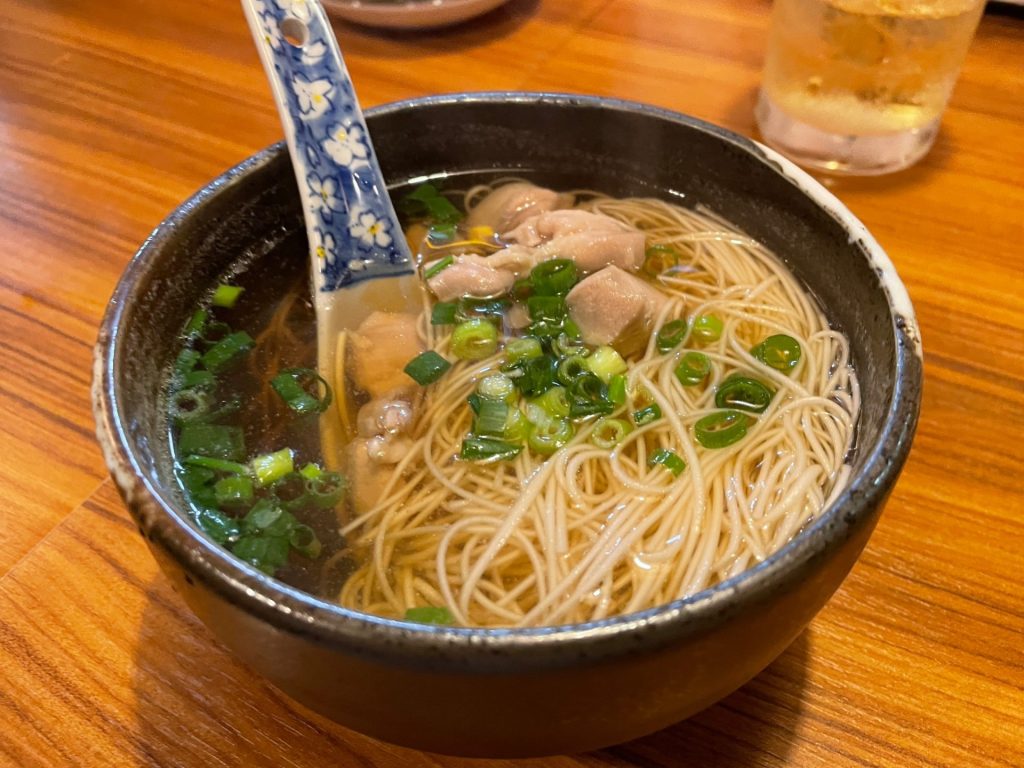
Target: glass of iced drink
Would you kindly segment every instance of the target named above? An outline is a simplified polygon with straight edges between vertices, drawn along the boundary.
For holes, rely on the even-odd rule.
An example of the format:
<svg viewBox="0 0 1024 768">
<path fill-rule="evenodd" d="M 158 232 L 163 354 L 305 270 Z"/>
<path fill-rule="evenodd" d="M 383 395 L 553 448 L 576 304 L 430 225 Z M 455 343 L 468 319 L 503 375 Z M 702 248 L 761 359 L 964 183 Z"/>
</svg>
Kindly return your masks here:
<svg viewBox="0 0 1024 768">
<path fill-rule="evenodd" d="M 830 172 L 863 175 L 888 173 L 907 167 L 925 155 L 936 137 L 940 120 L 983 10 L 984 0 L 775 0 L 769 44 L 756 114 L 763 140 L 802 165 Z"/>
</svg>

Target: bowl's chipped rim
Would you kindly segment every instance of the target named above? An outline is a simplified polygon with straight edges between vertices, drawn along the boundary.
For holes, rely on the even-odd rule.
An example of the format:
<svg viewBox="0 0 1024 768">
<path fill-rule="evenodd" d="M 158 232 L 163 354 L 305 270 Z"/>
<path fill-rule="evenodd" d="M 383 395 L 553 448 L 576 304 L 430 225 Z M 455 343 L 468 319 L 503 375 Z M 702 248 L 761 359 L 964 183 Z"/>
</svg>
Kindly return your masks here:
<svg viewBox="0 0 1024 768">
<path fill-rule="evenodd" d="M 884 499 L 905 461 L 916 426 L 921 382 L 921 346 L 913 305 L 888 256 L 859 220 L 813 178 L 770 148 L 702 120 L 637 102 L 571 94 L 520 92 L 480 92 L 423 97 L 384 105 L 366 111 L 372 127 L 373 117 L 415 108 L 467 104 L 542 104 L 606 109 L 645 114 L 714 135 L 773 168 L 821 206 L 849 233 L 850 244 L 859 244 L 875 270 L 894 319 L 896 384 L 878 441 L 855 476 L 827 510 L 792 541 L 754 567 L 699 593 L 651 609 L 586 623 L 548 627 L 483 629 L 421 625 L 356 612 L 279 582 L 236 559 L 195 527 L 129 450 L 128 423 L 113 395 L 120 319 L 133 285 L 144 274 L 150 254 L 169 238 L 178 224 L 214 195 L 287 154 L 281 142 L 231 168 L 183 203 L 149 236 L 126 269 L 110 303 L 99 334 L 94 361 L 93 404 L 99 441 L 112 476 L 144 535 L 170 553 L 183 569 L 222 599 L 279 628 L 358 656 L 439 669 L 503 670 L 514 657 L 517 669 L 559 666 L 574 658 L 599 659 L 647 652 L 710 630 L 795 583 L 812 564 L 845 541 Z"/>
</svg>

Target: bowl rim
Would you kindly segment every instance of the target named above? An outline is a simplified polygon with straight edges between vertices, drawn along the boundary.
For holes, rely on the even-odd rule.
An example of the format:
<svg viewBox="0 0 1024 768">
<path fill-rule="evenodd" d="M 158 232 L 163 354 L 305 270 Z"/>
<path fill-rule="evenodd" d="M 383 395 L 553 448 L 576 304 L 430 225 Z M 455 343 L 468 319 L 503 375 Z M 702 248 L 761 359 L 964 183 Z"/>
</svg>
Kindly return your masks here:
<svg viewBox="0 0 1024 768">
<path fill-rule="evenodd" d="M 832 504 L 798 536 L 756 566 L 699 593 L 654 608 L 586 623 L 546 627 L 487 629 L 422 625 L 360 613 L 288 586 L 243 563 L 204 535 L 140 467 L 115 387 L 122 343 L 121 321 L 153 258 L 181 224 L 207 201 L 278 159 L 286 151 L 282 143 L 272 145 L 223 173 L 181 204 L 150 234 L 126 268 L 114 292 L 101 325 L 94 358 L 93 406 L 99 440 L 109 470 L 142 532 L 168 552 L 183 569 L 225 601 L 278 628 L 363 657 L 440 668 L 506 669 L 513 659 L 517 669 L 561 666 L 580 656 L 592 661 L 659 647 L 708 632 L 751 605 L 761 603 L 799 579 L 802 571 L 840 546 L 859 525 L 868 523 L 891 489 L 909 452 L 919 411 L 922 355 L 919 332 L 910 299 L 888 256 L 863 225 L 840 201 L 808 174 L 771 149 L 719 126 L 673 111 L 633 101 L 572 94 L 512 91 L 444 94 L 404 100 L 368 109 L 367 118 L 419 108 L 469 104 L 543 104 L 637 113 L 680 124 L 714 136 L 781 175 L 821 207 L 849 234 L 851 248 L 858 244 L 879 278 L 892 320 L 895 378 L 880 434 L 863 465 Z"/>
</svg>

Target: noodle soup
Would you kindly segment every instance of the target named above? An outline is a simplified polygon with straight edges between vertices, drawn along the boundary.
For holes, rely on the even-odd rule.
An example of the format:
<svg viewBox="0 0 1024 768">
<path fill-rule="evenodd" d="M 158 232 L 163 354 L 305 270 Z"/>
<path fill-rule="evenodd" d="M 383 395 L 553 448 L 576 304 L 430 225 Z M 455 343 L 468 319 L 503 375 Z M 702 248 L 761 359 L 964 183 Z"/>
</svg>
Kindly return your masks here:
<svg viewBox="0 0 1024 768">
<path fill-rule="evenodd" d="M 791 540 L 844 486 L 859 400 L 845 339 L 774 255 L 712 213 L 652 199 L 615 199 L 591 192 L 561 193 L 512 180 L 449 196 L 426 184 L 403 201 L 407 237 L 420 258 L 424 309 L 417 315 L 378 311 L 360 319 L 339 340 L 342 380 L 321 380 L 315 371 L 312 318 L 302 283 L 268 317 L 244 316 L 248 291 L 226 306 L 230 280 L 186 332 L 189 341 L 172 382 L 173 433 L 181 479 L 198 524 L 242 558 L 278 577 L 359 611 L 415 621 L 468 626 L 539 626 L 581 622 L 653 607 L 700 591 L 756 564 Z M 320 445 L 343 446 L 324 455 Z"/>
</svg>

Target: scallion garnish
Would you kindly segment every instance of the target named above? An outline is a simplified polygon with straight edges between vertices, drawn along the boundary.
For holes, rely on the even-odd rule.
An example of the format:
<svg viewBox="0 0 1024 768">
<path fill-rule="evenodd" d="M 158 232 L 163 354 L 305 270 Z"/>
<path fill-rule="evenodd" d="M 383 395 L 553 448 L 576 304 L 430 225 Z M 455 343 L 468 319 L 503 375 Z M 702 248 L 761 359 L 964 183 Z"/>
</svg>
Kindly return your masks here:
<svg viewBox="0 0 1024 768">
<path fill-rule="evenodd" d="M 308 463 L 297 471 L 307 479 L 313 479 L 321 475 L 323 471 L 319 466 L 314 463 Z"/>
<path fill-rule="evenodd" d="M 714 315 L 702 315 L 694 320 L 691 334 L 693 338 L 700 342 L 707 343 L 716 341 L 721 337 L 724 327 L 723 321 Z"/>
<path fill-rule="evenodd" d="M 480 360 L 488 357 L 497 351 L 498 341 L 498 329 L 486 319 L 478 318 L 461 323 L 453 330 L 450 343 L 452 352 L 456 357 L 466 360 Z"/>
<path fill-rule="evenodd" d="M 508 365 L 513 366 L 522 361 L 541 357 L 543 354 L 543 349 L 539 340 L 531 337 L 523 337 L 511 341 L 506 345 L 505 350 L 506 359 Z"/>
<path fill-rule="evenodd" d="M 180 461 L 183 465 L 195 467 L 201 467 L 218 472 L 240 475 L 248 475 L 250 471 L 250 467 L 245 464 L 220 458 L 214 456 L 202 455 L 187 455 Z M 180 439 L 179 441 L 179 451 L 180 449 Z"/>
<path fill-rule="evenodd" d="M 251 504 L 254 497 L 253 481 L 249 477 L 239 474 L 233 474 L 220 479 L 214 485 L 215 495 L 218 505 L 226 507 L 243 507 Z"/>
<path fill-rule="evenodd" d="M 311 496 L 308 490 L 308 479 L 299 472 L 293 471 L 276 480 L 270 487 L 270 491 L 274 499 L 287 511 L 294 511 L 309 506 L 311 502 Z"/>
<path fill-rule="evenodd" d="M 195 311 L 187 323 L 184 330 L 184 335 L 187 337 L 202 333 L 206 325 L 209 314 L 205 309 L 200 309 Z"/>
<path fill-rule="evenodd" d="M 642 426 L 661 418 L 662 414 L 660 407 L 655 403 L 633 413 L 633 420 L 638 426 Z"/>
<path fill-rule="evenodd" d="M 245 456 L 245 444 L 243 430 L 239 427 L 197 423 L 188 423 L 182 427 L 178 440 L 177 447 L 179 453 L 188 456 L 194 455 L 225 459 L 234 462 L 242 461 Z"/>
<path fill-rule="evenodd" d="M 502 373 L 495 373 L 484 377 L 477 385 L 477 391 L 482 397 L 507 402 L 513 401 L 517 396 L 515 385 L 511 378 Z"/>
<path fill-rule="evenodd" d="M 736 442 L 746 435 L 749 424 L 753 421 L 753 417 L 736 410 L 727 410 L 714 413 L 700 419 L 694 424 L 694 433 L 697 440 L 704 448 L 714 449 L 723 448 Z"/>
<path fill-rule="evenodd" d="M 454 263 L 454 256 L 450 255 L 446 255 L 425 269 L 424 278 L 428 280 L 434 277 Z"/>
<path fill-rule="evenodd" d="M 454 624 L 454 619 L 449 610 L 443 607 L 425 606 L 411 608 L 406 610 L 404 617 L 406 621 L 423 624 L 437 625 L 441 625 L 445 626 Z"/>
<path fill-rule="evenodd" d="M 687 332 L 687 324 L 685 320 L 679 319 L 675 319 L 665 324 L 658 332 L 656 338 L 656 344 L 659 351 L 664 353 L 669 351 L 681 343 Z"/>
<path fill-rule="evenodd" d="M 241 357 L 252 349 L 255 343 L 252 337 L 244 331 L 239 331 L 226 336 L 211 347 L 202 357 L 202 363 L 207 370 L 216 373 L 227 368 L 237 362 Z"/>
<path fill-rule="evenodd" d="M 311 498 L 313 506 L 323 509 L 334 508 L 343 499 L 347 486 L 345 478 L 339 473 L 331 471 L 322 471 L 315 476 L 307 479 L 307 490 Z"/>
<path fill-rule="evenodd" d="M 570 385 L 581 376 L 589 373 L 587 359 L 578 355 L 572 355 L 561 360 L 557 366 L 556 376 L 559 381 L 566 385 Z"/>
<path fill-rule="evenodd" d="M 777 334 L 767 338 L 751 350 L 751 355 L 769 367 L 787 374 L 798 365 L 802 355 L 801 347 L 798 341 L 791 336 L 784 334 Z"/>
<path fill-rule="evenodd" d="M 568 392 L 563 386 L 553 386 L 541 395 L 529 402 L 534 405 L 539 406 L 550 417 L 564 418 L 570 416 L 570 404 L 568 396 Z"/>
<path fill-rule="evenodd" d="M 207 416 L 211 409 L 212 401 L 211 395 L 206 390 L 186 388 L 174 392 L 170 399 L 170 414 L 176 425 L 181 426 L 187 423 L 201 421 Z"/>
<path fill-rule="evenodd" d="M 474 423 L 473 433 L 478 436 L 499 438 L 504 437 L 506 422 L 509 410 L 509 406 L 503 401 L 482 397 L 479 401 L 479 408 Z"/>
<path fill-rule="evenodd" d="M 642 268 L 645 273 L 651 277 L 656 278 L 679 265 L 681 258 L 679 252 L 671 246 L 662 244 L 656 244 L 647 248 L 645 252 L 645 260 Z"/>
<path fill-rule="evenodd" d="M 281 371 L 271 381 L 272 388 L 283 399 L 290 409 L 301 414 L 324 412 L 330 404 L 332 397 L 332 392 L 328 383 L 314 370 L 307 368 L 292 368 Z"/>
<path fill-rule="evenodd" d="M 256 478 L 259 487 L 266 487 L 282 477 L 294 471 L 293 452 L 288 447 L 275 452 L 255 457 L 251 460 L 250 465 L 253 474 Z"/>
<path fill-rule="evenodd" d="M 220 284 L 215 290 L 213 294 L 212 301 L 213 306 L 225 308 L 233 308 L 244 289 L 243 287 L 226 284 Z"/>
<path fill-rule="evenodd" d="M 451 368 L 451 363 L 433 350 L 429 350 L 422 353 L 408 363 L 404 368 L 404 372 L 420 385 L 425 386 L 435 382 L 446 372 Z"/>
<path fill-rule="evenodd" d="M 311 559 L 318 558 L 322 550 L 322 545 L 315 532 L 312 528 L 304 524 L 297 523 L 290 532 L 288 540 L 291 547 L 305 557 Z"/>
<path fill-rule="evenodd" d="M 568 293 L 578 280 L 578 271 L 575 261 L 571 259 L 557 258 L 542 262 L 533 268 L 529 278 L 534 294 L 540 296 L 563 296 Z"/>
<path fill-rule="evenodd" d="M 708 357 L 702 353 L 691 351 L 683 355 L 674 371 L 677 380 L 684 386 L 696 386 L 705 380 L 711 371 L 711 363 Z"/>
<path fill-rule="evenodd" d="M 590 434 L 590 439 L 592 443 L 601 448 L 610 450 L 616 446 L 632 431 L 633 427 L 625 420 L 606 417 L 602 417 L 595 424 Z"/>
<path fill-rule="evenodd" d="M 495 462 L 514 458 L 522 451 L 522 446 L 503 440 L 490 437 L 483 437 L 471 435 L 464 438 L 459 457 L 464 460 L 482 462 Z"/>
<path fill-rule="evenodd" d="M 575 433 L 574 427 L 567 419 L 557 418 L 550 418 L 541 423 L 535 423 L 531 425 L 527 440 L 530 450 L 538 454 L 547 456 L 554 453 L 568 443 L 573 437 Z"/>
<path fill-rule="evenodd" d="M 431 325 L 453 325 L 456 321 L 457 305 L 453 302 L 439 302 L 432 307 L 431 316 Z"/>
<path fill-rule="evenodd" d="M 588 372 L 575 379 L 569 388 L 570 402 L 570 417 L 579 418 L 600 414 L 609 414 L 616 408 L 608 396 L 608 388 L 597 375 Z"/>
<path fill-rule="evenodd" d="M 720 408 L 736 409 L 759 413 L 766 409 L 774 396 L 774 392 L 756 379 L 733 374 L 720 384 L 715 394 L 715 405 Z"/>
<path fill-rule="evenodd" d="M 215 509 L 209 508 L 199 508 L 194 511 L 193 517 L 198 527 L 208 535 L 211 539 L 219 544 L 224 545 L 237 539 L 241 532 L 239 524 L 232 518 Z"/>
<path fill-rule="evenodd" d="M 621 355 L 612 346 L 599 346 L 586 360 L 586 365 L 588 369 L 606 383 L 610 382 L 613 376 L 623 374 L 627 371 L 628 367 Z"/>
<path fill-rule="evenodd" d="M 546 355 L 540 357 L 527 359 L 518 364 L 520 375 L 513 380 L 522 394 L 527 397 L 535 397 L 541 395 L 554 385 L 555 377 L 556 361 L 554 357 Z"/>
<path fill-rule="evenodd" d="M 648 461 L 648 465 L 652 467 L 660 465 L 671 471 L 673 475 L 678 476 L 686 469 L 686 462 L 673 451 L 668 449 L 659 449 L 652 454 Z"/>
</svg>

